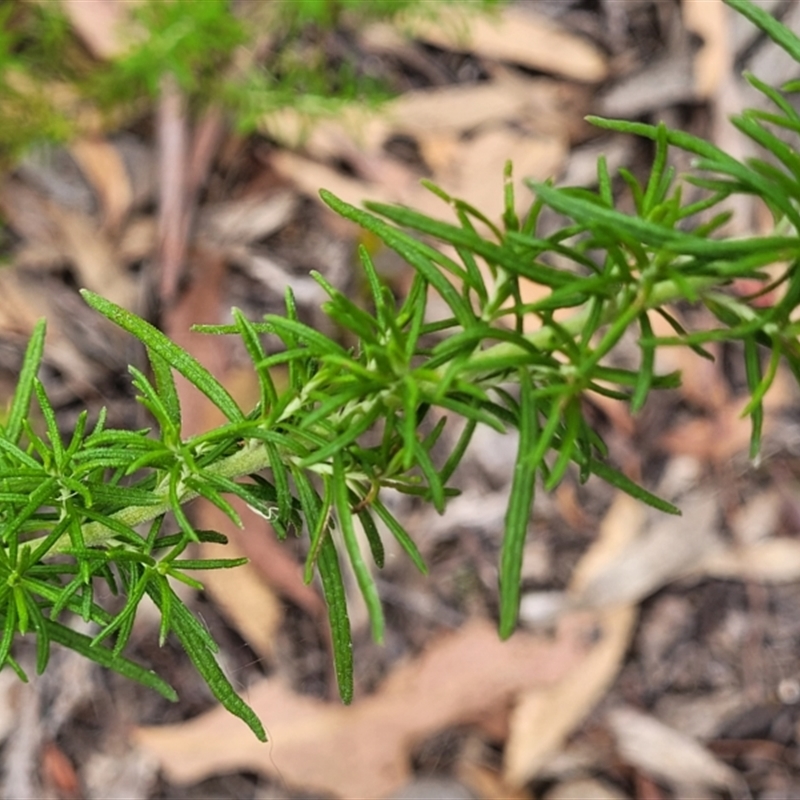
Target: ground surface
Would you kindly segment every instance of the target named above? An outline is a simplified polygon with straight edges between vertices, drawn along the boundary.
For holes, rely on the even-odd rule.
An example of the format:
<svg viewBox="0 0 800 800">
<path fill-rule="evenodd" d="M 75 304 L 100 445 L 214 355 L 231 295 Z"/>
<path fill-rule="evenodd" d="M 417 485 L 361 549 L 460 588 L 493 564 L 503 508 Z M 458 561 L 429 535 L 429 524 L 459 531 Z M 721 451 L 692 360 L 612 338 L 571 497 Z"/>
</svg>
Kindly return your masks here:
<svg viewBox="0 0 800 800">
<path fill-rule="evenodd" d="M 212 576 L 193 605 L 222 647 L 222 663 L 269 728 L 271 744 L 259 747 L 240 723 L 224 715 L 177 648 L 157 646 L 157 620 L 143 608 L 131 654 L 163 674 L 181 694 L 178 706 L 61 653 L 44 676 L 26 687 L 0 673 L 4 797 L 299 798 L 307 797 L 578 798 L 756 797 L 775 800 L 800 796 L 800 427 L 795 386 L 781 379 L 770 397 L 764 456 L 758 467 L 747 461 L 748 430 L 735 354 L 720 347 L 714 364 L 677 350 L 660 367 L 684 370 L 684 388 L 658 396 L 636 419 L 612 404 L 592 408 L 619 466 L 683 508 L 683 517 L 666 519 L 591 481 L 585 487 L 570 478 L 552 495 L 538 497 L 525 556 L 522 630 L 502 647 L 494 634 L 497 559 L 514 447 L 511 439 L 482 434 L 455 481 L 463 491 L 442 518 L 417 502 L 393 501 L 431 567 L 425 579 L 391 549 L 378 580 L 389 614 L 387 643 L 374 646 L 354 591 L 357 697 L 347 710 L 335 700 L 320 595 L 301 581 L 302 542 L 278 545 L 263 519 L 249 518 L 245 533 L 224 529 L 252 562 L 232 575 Z M 236 348 L 186 333 L 189 323 L 225 321 L 233 304 L 253 318 L 280 309 L 284 286 L 292 284 L 305 318 L 321 325 L 319 290 L 307 275 L 314 268 L 351 294 L 360 291 L 354 250 L 360 233 L 322 208 L 315 196 L 321 186 L 352 202 L 375 197 L 447 214 L 418 184 L 426 176 L 495 217 L 502 210 L 502 164 L 511 157 L 516 175 L 591 186 L 597 154 L 605 153 L 612 168 L 646 169 L 649 150 L 633 139 L 603 135 L 582 121 L 587 113 L 658 121 L 740 148 L 724 118 L 753 99 L 738 76 L 745 67 L 771 82 L 796 77 L 798 70 L 716 0 L 568 2 L 520 2 L 492 25 L 475 25 L 471 39 L 445 40 L 433 29 L 406 40 L 381 27 L 328 42 L 373 65 L 400 94 L 384 116 L 354 125 L 325 123 L 298 145 L 285 118 L 265 121 L 261 134 L 241 139 L 211 117 L 202 122 L 217 143 L 196 180 L 198 209 L 175 301 L 159 316 L 161 326 L 198 356 L 244 401 L 257 391 Z M 45 377 L 67 430 L 80 409 L 108 406 L 111 425 L 146 425 L 128 387 L 125 368 L 143 357 L 126 338 L 102 326 L 81 303 L 75 288 L 85 285 L 147 315 L 165 290 L 155 266 L 171 259 L 154 213 L 156 193 L 171 177 L 155 169 L 157 120 L 145 114 L 122 129 L 25 162 L 0 187 L 11 266 L 0 274 L 0 388 L 7 397 L 31 324 L 45 314 L 50 323 Z M 408 283 L 410 271 L 387 251 L 376 251 L 377 263 L 398 292 Z M 206 407 L 187 398 L 186 427 L 197 432 L 216 422 Z M 758 208 L 738 208 L 739 231 L 765 225 Z M 764 3 L 800 31 L 797 3 Z M 194 507 L 199 527 L 225 527 L 214 508 Z"/>
</svg>

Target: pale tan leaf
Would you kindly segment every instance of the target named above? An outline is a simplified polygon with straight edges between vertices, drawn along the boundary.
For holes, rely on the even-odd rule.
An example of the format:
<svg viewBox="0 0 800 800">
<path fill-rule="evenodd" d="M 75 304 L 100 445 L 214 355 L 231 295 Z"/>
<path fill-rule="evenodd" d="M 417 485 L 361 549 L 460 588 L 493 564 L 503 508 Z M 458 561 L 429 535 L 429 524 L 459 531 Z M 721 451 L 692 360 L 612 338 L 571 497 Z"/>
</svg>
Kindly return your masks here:
<svg viewBox="0 0 800 800">
<path fill-rule="evenodd" d="M 620 755 L 625 761 L 649 775 L 666 782 L 681 796 L 691 796 L 705 788 L 724 789 L 738 795 L 742 786 L 740 777 L 726 765 L 717 759 L 697 741 L 671 728 L 653 717 L 627 707 L 620 707 L 609 712 L 607 719 Z"/>
<path fill-rule="evenodd" d="M 655 714 L 661 721 L 685 734 L 703 741 L 717 737 L 726 723 L 752 707 L 752 701 L 738 686 L 707 693 L 689 693 L 677 692 L 663 695 L 655 704 Z"/>
<path fill-rule="evenodd" d="M 205 206 L 200 212 L 198 222 L 198 232 L 220 244 L 233 244 L 250 243 L 268 236 L 285 226 L 297 208 L 299 197 L 292 191 L 280 191 L 268 197 L 249 197 Z"/>
<path fill-rule="evenodd" d="M 386 190 L 372 186 L 364 181 L 344 176 L 336 170 L 328 166 L 285 150 L 280 150 L 270 154 L 270 165 L 282 177 L 290 181 L 299 189 L 310 197 L 317 198 L 321 186 L 342 200 L 353 205 L 360 206 L 365 200 L 386 201 L 394 198 L 386 197 Z"/>
<path fill-rule="evenodd" d="M 283 608 L 274 592 L 270 589 L 257 569 L 250 562 L 235 568 L 204 571 L 194 576 L 201 581 L 216 605 L 249 646 L 259 657 L 270 660 L 273 655 L 275 638 L 283 618 Z M 238 558 L 244 555 L 236 540 L 230 538 L 227 544 L 204 543 L 200 548 L 200 558 L 206 559 L 225 558 Z M 205 503 L 199 513 L 198 527 L 208 527 L 214 530 L 220 530 L 219 522 L 214 528 L 214 521 L 207 518 L 215 512 L 231 527 L 235 526 L 214 506 Z M 246 516 L 257 517 L 252 511 L 248 516 L 246 508 L 238 507 L 238 511 L 247 528 Z M 264 531 L 259 535 L 269 535 Z"/>
<path fill-rule="evenodd" d="M 61 0 L 61 7 L 69 19 L 73 29 L 95 57 L 105 60 L 118 56 L 124 51 L 126 44 L 124 37 L 125 30 L 130 24 L 130 10 L 140 0 L 128 0 L 124 3 L 117 0 Z"/>
<path fill-rule="evenodd" d="M 562 782 L 551 788 L 542 796 L 542 800 L 627 800 L 627 796 L 614 786 L 596 779 L 583 778 Z"/>
<path fill-rule="evenodd" d="M 460 760 L 456 773 L 460 780 L 474 791 L 474 797 L 484 800 L 533 800 L 533 796 L 525 787 L 521 788 L 514 787 L 508 784 L 503 777 L 495 768 L 487 766 L 479 762 L 475 757 L 465 753 Z M 441 800 L 451 800 L 445 797 Z M 398 797 L 404 798 L 405 794 Z"/>
<path fill-rule="evenodd" d="M 481 57 L 515 63 L 547 73 L 589 83 L 598 83 L 608 76 L 607 60 L 597 47 L 557 23 L 522 6 L 509 5 L 496 16 L 472 15 L 467 17 L 462 10 L 439 8 L 435 19 L 410 19 L 407 26 L 412 35 L 443 48 L 470 52 Z"/>
<path fill-rule="evenodd" d="M 694 82 L 692 56 L 688 41 L 682 41 L 670 48 L 666 55 L 649 61 L 644 68 L 624 77 L 613 85 L 611 89 L 604 93 L 599 103 L 599 114 L 615 118 L 627 118 L 639 116 L 678 103 L 694 100 Z"/>
<path fill-rule="evenodd" d="M 630 641 L 637 617 L 636 608 L 628 606 L 623 606 L 598 614 L 590 614 L 588 618 L 600 633 L 601 639 L 583 661 L 552 687 L 531 690 L 521 695 L 512 713 L 504 757 L 505 776 L 510 785 L 519 787 L 531 780 L 587 716 L 606 692 L 616 677 Z"/>
<path fill-rule="evenodd" d="M 392 102 L 387 108 L 388 118 L 395 130 L 424 137 L 431 134 L 462 133 L 487 123 L 495 124 L 499 121 L 517 119 L 531 102 L 531 96 L 535 93 L 532 81 L 530 86 L 519 81 L 503 80 L 484 83 L 459 85 L 408 92 Z"/>
<path fill-rule="evenodd" d="M 504 758 L 505 779 L 513 786 L 522 786 L 537 774 L 601 699 L 616 676 L 630 641 L 637 616 L 635 607 L 622 605 L 600 613 L 592 612 L 582 614 L 587 624 L 593 623 L 601 633 L 600 641 L 577 666 L 553 686 L 534 689 L 523 694 L 519 699 L 512 714 Z M 581 597 L 598 577 L 613 569 L 628 547 L 637 540 L 646 517 L 642 504 L 621 493 L 616 497 L 600 527 L 598 539 L 584 556 L 573 573 L 567 596 Z"/>
<path fill-rule="evenodd" d="M 577 607 L 599 608 L 638 602 L 665 585 L 690 573 L 701 559 L 712 553 L 722 549 L 722 542 L 715 529 L 717 506 L 715 499 L 707 494 L 690 494 L 681 501 L 682 516 L 677 517 L 661 515 L 647 531 L 624 546 L 605 566 L 593 571 L 589 577 L 582 576 L 572 599 Z"/>
<path fill-rule="evenodd" d="M 700 99 L 707 99 L 715 95 L 723 81 L 732 69 L 732 58 L 729 46 L 729 29 L 726 10 L 722 0 L 685 0 L 680 7 L 686 28 L 699 36 L 703 43 L 694 57 L 694 83 L 696 96 Z"/>
<path fill-rule="evenodd" d="M 772 583 L 785 583 L 797 581 L 800 577 L 800 541 L 788 538 L 772 538 L 743 547 L 733 546 L 723 551 L 710 554 L 696 567 L 698 572 L 718 579 L 734 579 Z"/>
<path fill-rule="evenodd" d="M 75 269 L 77 281 L 81 286 L 101 294 L 108 299 L 123 307 L 134 308 L 140 296 L 136 283 L 125 270 L 118 257 L 115 246 L 108 234 L 104 231 L 88 216 L 51 204 L 50 215 L 58 227 L 62 252 Z"/>
<path fill-rule="evenodd" d="M 763 491 L 747 501 L 733 511 L 730 523 L 736 542 L 745 546 L 754 545 L 774 535 L 780 526 L 782 511 L 784 507 L 780 493 L 777 489 Z"/>
<path fill-rule="evenodd" d="M 94 189 L 99 198 L 103 212 L 104 224 L 110 231 L 117 231 L 132 205 L 133 199 L 133 191 L 124 161 L 115 147 L 107 141 L 100 139 L 84 139 L 77 140 L 71 144 L 69 149 L 71 154 Z"/>
<path fill-rule="evenodd" d="M 624 552 L 640 536 L 647 517 L 647 509 L 642 503 L 623 493 L 618 493 L 599 527 L 597 539 L 592 546 L 584 555 L 572 573 L 569 588 L 569 592 L 572 597 L 582 597 L 598 577 L 614 567 Z"/>
<path fill-rule="evenodd" d="M 582 630 L 572 619 L 573 627 L 564 627 L 555 639 L 520 633 L 501 643 L 493 626 L 486 622 L 473 621 L 457 632 L 441 639 L 418 657 L 398 667 L 375 693 L 347 707 L 296 694 L 278 680 L 264 680 L 244 695 L 266 725 L 271 744 L 261 745 L 241 721 L 219 708 L 181 725 L 137 729 L 134 739 L 159 762 L 168 780 L 180 784 L 193 783 L 213 774 L 243 769 L 284 780 L 290 787 L 348 797 L 381 797 L 401 787 L 410 777 L 409 754 L 414 743 L 450 726 L 470 723 L 508 703 L 513 696 L 524 689 L 553 682 L 580 661 L 584 653 Z"/>
</svg>

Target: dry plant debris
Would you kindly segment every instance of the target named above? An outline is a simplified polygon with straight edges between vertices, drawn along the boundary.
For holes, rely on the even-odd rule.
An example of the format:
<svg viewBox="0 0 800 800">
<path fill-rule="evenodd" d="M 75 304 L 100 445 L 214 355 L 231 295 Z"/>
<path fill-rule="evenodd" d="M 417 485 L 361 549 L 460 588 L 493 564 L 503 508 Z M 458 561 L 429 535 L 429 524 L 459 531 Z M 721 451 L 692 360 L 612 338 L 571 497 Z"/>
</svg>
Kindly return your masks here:
<svg viewBox="0 0 800 800">
<path fill-rule="evenodd" d="M 86 678 L 39 683 L 25 695 L 1 682 L 4 796 L 301 797 L 310 792 L 339 797 L 385 797 L 431 767 L 457 774 L 483 797 L 596 798 L 714 796 L 792 797 L 800 793 L 800 614 L 797 394 L 780 380 L 769 402 L 767 456 L 757 469 L 746 463 L 747 423 L 741 419 L 740 376 L 729 373 L 722 350 L 713 364 L 677 349 L 663 370 L 682 369 L 685 386 L 635 420 L 597 400 L 627 471 L 660 482 L 663 493 L 681 499 L 685 517 L 667 523 L 592 485 L 541 499 L 532 525 L 523 613 L 532 629 L 501 645 L 486 620 L 494 614 L 494 559 L 512 448 L 489 438 L 463 476 L 463 493 L 443 519 L 409 503 L 397 508 L 416 523 L 433 575 L 424 584 L 389 557 L 393 631 L 382 653 L 359 638 L 365 660 L 360 697 L 350 709 L 324 699 L 327 657 L 317 589 L 302 584 L 296 553 L 276 543 L 264 520 L 248 520 L 246 533 L 224 530 L 252 563 L 236 572 L 206 576 L 208 623 L 228 629 L 228 665 L 270 730 L 272 744 L 259 747 L 243 727 L 198 693 L 186 721 L 130 692 L 111 703 L 106 683 L 89 699 Z M 165 246 L 164 225 L 177 226 L 183 273 L 172 277 L 176 298 L 161 322 L 240 397 L 254 392 L 237 370 L 237 354 L 186 332 L 191 322 L 221 322 L 234 302 L 254 317 L 273 308 L 291 283 L 309 320 L 321 296 L 306 275 L 312 266 L 352 293 L 352 231 L 314 205 L 323 185 L 347 201 L 399 201 L 444 217 L 448 210 L 418 185 L 424 175 L 494 216 L 502 207 L 502 163 L 511 157 L 518 176 L 592 182 L 596 153 L 607 152 L 616 164 L 638 167 L 641 145 L 621 137 L 602 137 L 581 119 L 589 112 L 669 120 L 723 140 L 732 134 L 720 120 L 744 103 L 741 64 L 787 77 L 770 47 L 737 25 L 719 0 L 594 4 L 514 4 L 494 19 L 443 28 L 417 27 L 408 39 L 378 27 L 363 30 L 358 45 L 366 56 L 392 62 L 406 89 L 379 115 L 323 123 L 299 140 L 300 122 L 289 114 L 263 120 L 260 135 L 244 141 L 208 119 L 193 141 L 193 197 L 177 197 L 176 221 L 157 220 L 153 210 L 164 187 L 152 122 L 80 139 L 66 149 L 26 160 L 0 187 L 9 265 L 0 275 L 0 392 L 8 393 L 22 344 L 39 316 L 49 317 L 48 376 L 68 421 L 72 399 L 110 406 L 111 415 L 135 427 L 144 423 L 120 386 L 119 375 L 136 354 L 110 329 L 80 312 L 73 285 L 88 286 L 128 307 L 145 310 L 155 284 L 149 265 Z M 63 0 L 73 28 L 99 60 L 117 52 L 114 28 L 119 2 Z M 186 395 L 187 431 L 213 425 L 207 408 Z M 459 734 L 468 742 L 425 763 L 425 743 Z M 408 275 L 387 257 L 384 276 L 401 288 Z M 208 528 L 224 528 L 213 507 L 193 511 Z M 758 208 L 739 208 L 740 225 L 759 226 Z M 143 618 L 137 635 L 144 653 L 155 632 Z M 187 122 L 178 108 L 162 108 L 165 124 Z M 776 0 L 768 7 L 796 18 L 797 5 Z M 254 773 L 239 784 L 213 777 L 232 772 Z"/>
</svg>

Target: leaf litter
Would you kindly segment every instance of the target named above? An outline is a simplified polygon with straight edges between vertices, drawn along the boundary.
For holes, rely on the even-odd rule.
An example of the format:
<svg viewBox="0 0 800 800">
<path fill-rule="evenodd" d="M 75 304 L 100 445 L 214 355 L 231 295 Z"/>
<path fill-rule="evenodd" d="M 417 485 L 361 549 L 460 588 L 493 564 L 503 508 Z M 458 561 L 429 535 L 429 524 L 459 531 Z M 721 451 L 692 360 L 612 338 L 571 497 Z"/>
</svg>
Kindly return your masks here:
<svg viewBox="0 0 800 800">
<path fill-rule="evenodd" d="M 421 742 L 466 729 L 472 746 L 436 768 L 461 773 L 484 796 L 621 797 L 708 792 L 739 794 L 746 779 L 754 795 L 766 787 L 797 794 L 797 664 L 800 555 L 796 542 L 797 430 L 791 411 L 797 399 L 780 380 L 767 400 L 767 458 L 757 470 L 746 463 L 748 425 L 740 418 L 739 376 L 729 374 L 721 351 L 715 365 L 676 349 L 660 368 L 683 370 L 684 389 L 659 403 L 657 431 L 651 417 L 630 418 L 597 401 L 611 433 L 636 470 L 679 501 L 685 517 L 661 522 L 590 484 L 537 502 L 522 611 L 540 602 L 529 628 L 502 645 L 486 620 L 493 618 L 498 521 L 506 480 L 492 440 L 467 466 L 452 517 L 437 518 L 408 503 L 397 508 L 418 524 L 433 575 L 423 583 L 394 559 L 387 568 L 393 629 L 382 652 L 357 627 L 357 646 L 363 655 L 361 695 L 350 709 L 326 701 L 325 638 L 319 628 L 320 594 L 299 580 L 298 551 L 274 541 L 262 520 L 247 522 L 247 535 L 225 529 L 252 561 L 245 571 L 208 577 L 204 611 L 211 625 L 218 610 L 245 644 L 224 656 L 270 731 L 272 744 L 259 749 L 241 726 L 201 698 L 188 707 L 186 722 L 127 693 L 126 720 L 151 723 L 134 729 L 140 750 L 131 750 L 124 735 L 109 735 L 107 748 L 71 733 L 67 756 L 89 796 L 109 796 L 114 777 L 125 776 L 127 796 L 201 796 L 200 781 L 216 796 L 232 796 L 231 780 L 214 783 L 216 774 L 250 770 L 260 777 L 246 791 L 327 792 L 335 796 L 386 795 L 413 780 Z M 594 174 L 569 170 L 583 148 L 613 149 L 617 164 L 632 167 L 641 156 L 633 143 L 594 135 L 580 118 L 603 107 L 640 116 L 670 115 L 691 132 L 703 132 L 703 103 L 720 119 L 745 91 L 732 72 L 732 63 L 768 64 L 768 48 L 736 31 L 726 40 L 717 3 L 690 0 L 680 9 L 659 3 L 605 4 L 588 13 L 576 3 L 540 4 L 548 20 L 517 6 L 488 23 L 471 22 L 472 40 L 457 22 L 448 34 L 421 29 L 409 40 L 366 30 L 362 47 L 379 52 L 379 39 L 404 65 L 427 64 L 428 81 L 409 80 L 386 117 L 322 127 L 304 142 L 262 126 L 268 142 L 223 139 L 198 204 L 199 235 L 189 243 L 186 275 L 191 290 L 163 321 L 179 339 L 192 321 L 223 321 L 232 300 L 253 317 L 275 308 L 286 284 L 303 285 L 309 265 L 348 280 L 347 231 L 313 205 L 320 185 L 357 204 L 365 198 L 404 202 L 444 216 L 447 211 L 417 185 L 423 174 L 484 209 L 499 208 L 502 157 L 515 156 L 518 178 Z M 143 169 L 131 171 L 119 141 L 101 136 L 71 146 L 73 168 L 35 184 L 24 169 L 5 181 L 3 208 L 15 240 L 0 302 L 2 340 L 17 347 L 39 315 L 51 318 L 48 362 L 65 398 L 121 399 L 114 378 L 133 357 L 103 329 L 79 328 L 64 274 L 136 308 L 144 292 L 137 266 L 151 258 L 159 237 Z M 117 48 L 113 26 L 119 3 L 64 3 L 79 36 L 103 59 Z M 28 788 L 39 753 L 67 792 L 70 777 L 60 756 L 32 734 L 13 774 L 14 787 Z M 236 385 L 237 355 L 199 338 L 189 345 L 197 357 Z M 760 752 L 741 732 L 773 745 L 774 768 L 748 772 L 743 758 Z M 742 660 L 748 643 L 765 656 L 757 685 Z M 198 430 L 215 423 L 189 398 L 187 423 Z M 451 632 L 418 610 L 428 608 L 466 624 Z M 471 59 L 479 73 L 450 74 L 454 56 Z M 392 137 L 405 142 L 413 157 L 399 157 L 386 147 Z M 123 402 L 110 408 L 130 425 L 138 413 Z M 136 146 L 155 162 L 153 143 L 139 133 Z M 756 587 L 767 594 L 767 611 L 758 617 Z M 0 369 L 13 374 L 13 361 L 0 347 Z M 208 281 L 202 264 L 217 261 L 216 279 Z M 227 525 L 199 507 L 211 528 Z M 319 295 L 306 293 L 310 319 Z M 688 464 L 689 485 L 674 477 Z M 154 784 L 155 764 L 162 765 L 162 784 Z M 689 28 L 704 41 L 691 47 Z"/>
</svg>

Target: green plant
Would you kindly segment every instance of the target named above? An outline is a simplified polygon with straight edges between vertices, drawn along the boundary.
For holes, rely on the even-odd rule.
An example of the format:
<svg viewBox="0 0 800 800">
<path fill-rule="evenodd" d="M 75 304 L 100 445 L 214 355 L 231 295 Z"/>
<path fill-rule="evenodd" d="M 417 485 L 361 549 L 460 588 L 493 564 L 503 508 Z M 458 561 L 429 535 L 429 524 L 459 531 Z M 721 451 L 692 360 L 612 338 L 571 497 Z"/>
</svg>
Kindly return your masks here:
<svg viewBox="0 0 800 800">
<path fill-rule="evenodd" d="M 250 134 L 268 114 L 290 107 L 309 120 L 341 112 L 350 103 L 372 107 L 390 96 L 390 88 L 343 59 L 327 56 L 325 42 L 336 24 L 354 28 L 373 20 L 392 20 L 402 13 L 431 13 L 420 0 L 298 0 L 240 4 L 235 15 L 230 0 L 147 0 L 130 8 L 130 19 L 114 33 L 120 51 L 102 65 L 87 52 L 70 28 L 70 21 L 57 0 L 0 0 L 0 109 L 5 123 L 0 130 L 0 164 L 11 164 L 35 144 L 64 142 L 100 124 L 97 111 L 103 111 L 111 124 L 132 110 L 138 115 L 161 94 L 166 76 L 171 77 L 193 115 L 216 103 L 224 107 L 239 130 Z M 455 0 L 480 9 L 491 7 L 500 0 Z"/>
<path fill-rule="evenodd" d="M 384 487 L 419 496 L 442 512 L 454 491 L 447 486 L 479 424 L 520 433 L 500 564 L 500 635 L 509 637 L 517 619 L 522 551 L 537 480 L 550 491 L 573 465 L 583 481 L 593 474 L 664 512 L 679 512 L 609 465 L 605 444 L 583 414 L 582 397 L 593 391 L 642 408 L 651 390 L 678 386 L 679 375 L 658 375 L 653 368 L 658 347 L 684 346 L 708 357 L 704 344 L 740 340 L 751 397 L 752 456 L 760 446 L 764 397 L 782 360 L 800 381 L 800 348 L 795 310 L 800 300 L 800 154 L 771 130 L 800 134 L 800 117 L 784 95 L 800 90 L 800 82 L 777 90 L 747 76 L 775 107 L 773 111 L 746 110 L 732 122 L 768 152 L 768 158 L 739 161 L 706 141 L 666 127 L 595 120 L 602 127 L 648 137 L 656 144 L 652 172 L 644 184 L 622 171 L 635 203 L 635 214 L 618 211 L 605 161 L 599 160 L 597 191 L 530 184 L 536 199 L 522 220 L 516 216 L 510 166 L 506 175 L 506 209 L 500 228 L 475 209 L 431 186 L 453 209 L 457 224 L 443 223 L 408 208 L 372 203 L 363 211 L 322 192 L 329 207 L 376 235 L 416 270 L 409 296 L 398 302 L 380 281 L 365 249 L 359 252 L 372 300 L 367 311 L 316 275 L 329 297 L 323 310 L 358 343 L 347 348 L 299 321 L 290 291 L 284 313 L 253 324 L 235 309 L 233 325 L 200 327 L 208 333 L 240 335 L 258 374 L 261 396 L 256 408 L 245 412 L 203 367 L 150 324 L 90 292 L 82 293 L 90 306 L 138 338 L 148 350 L 150 377 L 131 367 L 134 386 L 156 424 L 152 431 L 109 430 L 102 415 L 90 429 L 83 413 L 68 442 L 62 441 L 50 401 L 36 375 L 43 349 L 44 324 L 34 332 L 0 442 L 0 625 L 0 661 L 23 674 L 11 651 L 17 635 L 34 634 L 38 648 L 37 670 L 44 670 L 54 640 L 175 698 L 163 680 L 122 656 L 140 600 L 148 594 L 162 612 L 161 639 L 174 632 L 220 701 L 264 738 L 263 728 L 217 667 L 214 642 L 171 587 L 172 579 L 198 586 L 188 570 L 236 566 L 236 561 L 197 561 L 183 556 L 190 542 L 220 537 L 194 528 L 183 506 L 201 495 L 238 520 L 225 495 L 236 495 L 270 520 L 280 536 L 308 531 L 307 581 L 318 572 L 330 615 L 337 678 L 343 701 L 352 697 L 352 653 L 340 558 L 344 553 L 368 607 L 374 639 L 382 639 L 384 623 L 379 595 L 357 540 L 361 528 L 379 568 L 383 562 L 379 524 L 395 537 L 421 571 L 426 568 L 412 539 L 380 499 Z M 729 216 L 714 209 L 735 193 L 754 194 L 766 203 L 776 224 L 773 234 L 735 239 L 712 238 Z M 173 379 L 177 370 L 220 409 L 227 421 L 212 431 L 183 440 L 180 433 L 181 413 Z M 800 39 L 748 0 L 727 1 L 800 62 Z M 705 306 L 719 325 L 687 333 L 664 306 L 678 300 Z M 667 165 L 670 146 L 696 154 L 698 173 L 685 179 L 705 196 L 685 204 L 684 185 Z M 635 371 L 609 366 L 607 358 L 630 328 L 637 332 L 642 361 Z M 101 582 L 126 598 L 122 611 L 112 616 L 94 601 Z M 77 633 L 59 620 L 63 612 L 77 613 L 97 626 L 94 639 Z M 545 206 L 567 218 L 561 228 L 546 236 L 536 232 Z M 532 280 L 550 290 L 543 300 L 526 304 L 520 296 L 520 279 Z M 448 452 L 440 453 L 448 414 L 464 422 Z M 745 298 L 727 290 L 737 277 L 760 282 L 761 290 Z M 449 309 L 445 318 L 431 322 L 425 313 L 431 292 Z M 675 336 L 656 338 L 650 321 L 656 313 L 668 321 Z M 269 371 L 281 363 L 288 370 L 288 385 L 278 390 Z M 46 429 L 37 434 L 29 420 L 34 396 Z M 767 308 L 753 301 L 766 291 L 781 291 L 780 299 Z M 443 254 L 425 240 L 451 244 L 458 260 Z M 280 351 L 269 356 L 262 335 L 280 342 Z M 785 264 L 775 279 L 763 270 L 773 264 Z M 540 325 L 526 334 L 524 322 L 534 317 Z M 168 512 L 177 530 L 162 531 Z"/>
</svg>

